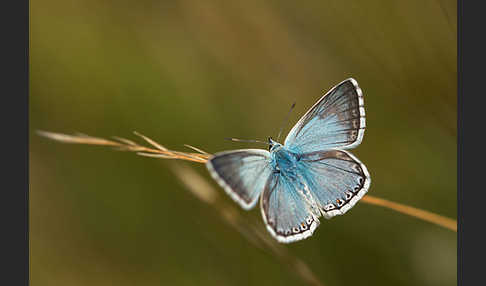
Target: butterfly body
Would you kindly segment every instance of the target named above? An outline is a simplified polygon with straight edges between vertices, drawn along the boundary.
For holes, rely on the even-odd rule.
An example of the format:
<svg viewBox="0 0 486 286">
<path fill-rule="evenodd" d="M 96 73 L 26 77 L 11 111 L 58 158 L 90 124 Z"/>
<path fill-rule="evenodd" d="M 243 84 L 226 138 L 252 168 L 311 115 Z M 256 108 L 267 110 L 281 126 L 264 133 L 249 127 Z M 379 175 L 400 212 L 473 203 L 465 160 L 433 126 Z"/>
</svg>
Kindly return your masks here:
<svg viewBox="0 0 486 286">
<path fill-rule="evenodd" d="M 365 122 L 364 103 L 361 90 L 354 79 L 348 79 L 335 86 L 314 105 L 299 121 L 289 133 L 283 145 L 269 138 L 269 151 L 258 149 L 242 149 L 217 153 L 208 161 L 207 166 L 212 176 L 236 202 L 246 209 L 251 209 L 260 197 L 260 207 L 264 221 L 269 231 L 278 241 L 286 243 L 310 237 L 319 224 L 319 217 L 329 218 L 346 213 L 368 191 L 371 181 L 367 168 L 356 157 L 346 150 L 353 148 L 360 144 L 364 134 Z"/>
<path fill-rule="evenodd" d="M 274 141 L 274 142 L 270 149 L 270 156 L 271 164 L 273 168 L 273 171 L 277 173 L 281 173 L 281 175 L 295 177 L 297 170 L 298 154 L 290 151 L 281 144 Z"/>
</svg>

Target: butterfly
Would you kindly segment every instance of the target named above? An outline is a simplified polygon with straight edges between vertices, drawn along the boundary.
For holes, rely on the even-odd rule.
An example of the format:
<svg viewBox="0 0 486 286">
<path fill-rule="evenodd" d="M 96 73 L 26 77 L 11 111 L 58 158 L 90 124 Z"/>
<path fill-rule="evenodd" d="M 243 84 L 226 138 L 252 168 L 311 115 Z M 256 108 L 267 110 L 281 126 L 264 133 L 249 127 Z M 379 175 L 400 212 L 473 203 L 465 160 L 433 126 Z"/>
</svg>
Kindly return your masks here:
<svg viewBox="0 0 486 286">
<path fill-rule="evenodd" d="M 280 242 L 287 243 L 301 240 L 311 236 L 319 225 L 321 216 L 327 219 L 344 214 L 355 205 L 369 189 L 371 181 L 369 173 L 365 165 L 347 150 L 357 147 L 362 141 L 365 128 L 365 112 L 362 92 L 355 79 L 349 78 L 335 86 L 315 103 L 293 127 L 282 144 L 268 138 L 269 150 L 257 149 L 243 149 L 220 152 L 213 155 L 206 164 L 211 175 L 228 194 L 233 199 L 246 210 L 253 208 L 260 197 L 260 207 L 263 220 L 270 234 Z"/>
</svg>

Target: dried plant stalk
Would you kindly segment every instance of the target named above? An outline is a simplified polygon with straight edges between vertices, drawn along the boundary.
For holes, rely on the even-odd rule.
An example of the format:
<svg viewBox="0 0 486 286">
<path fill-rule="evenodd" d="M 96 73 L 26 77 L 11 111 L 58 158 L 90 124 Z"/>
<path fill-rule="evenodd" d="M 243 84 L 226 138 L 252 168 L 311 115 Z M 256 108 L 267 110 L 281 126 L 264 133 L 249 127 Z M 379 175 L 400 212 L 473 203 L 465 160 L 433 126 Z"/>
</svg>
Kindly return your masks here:
<svg viewBox="0 0 486 286">
<path fill-rule="evenodd" d="M 136 132 L 133 133 L 140 137 L 153 147 L 145 147 L 125 138 L 113 137 L 114 140 L 109 140 L 107 139 L 94 137 L 82 134 L 76 135 L 70 135 L 44 131 L 37 131 L 38 134 L 47 138 L 64 143 L 72 143 L 92 145 L 115 147 L 119 150 L 124 151 L 136 152 L 138 155 L 168 159 L 177 159 L 201 163 L 205 163 L 210 156 L 209 154 L 197 153 L 190 153 L 174 151 L 168 149 L 149 138 Z"/>
<path fill-rule="evenodd" d="M 427 221 L 451 230 L 457 232 L 457 221 L 434 213 L 416 208 L 387 200 L 368 195 L 367 195 L 362 198 L 363 202 L 374 205 L 383 207 L 388 208 L 401 213 L 418 218 L 422 220 Z"/>
<path fill-rule="evenodd" d="M 127 151 L 134 152 L 139 155 L 158 158 L 171 159 L 176 159 L 200 163 L 205 163 L 211 156 L 211 154 L 190 145 L 185 146 L 199 153 L 189 153 L 170 150 L 151 139 L 136 132 L 133 133 L 151 145 L 147 147 L 138 144 L 130 140 L 114 136 L 114 140 L 94 137 L 82 134 L 72 135 L 42 131 L 38 131 L 38 134 L 53 140 L 65 143 L 73 143 L 114 147 L 122 151 Z M 365 195 L 360 201 L 373 205 L 384 207 L 434 224 L 456 232 L 457 232 L 457 221 L 437 214 L 416 208 L 383 199 L 368 195 Z"/>
</svg>

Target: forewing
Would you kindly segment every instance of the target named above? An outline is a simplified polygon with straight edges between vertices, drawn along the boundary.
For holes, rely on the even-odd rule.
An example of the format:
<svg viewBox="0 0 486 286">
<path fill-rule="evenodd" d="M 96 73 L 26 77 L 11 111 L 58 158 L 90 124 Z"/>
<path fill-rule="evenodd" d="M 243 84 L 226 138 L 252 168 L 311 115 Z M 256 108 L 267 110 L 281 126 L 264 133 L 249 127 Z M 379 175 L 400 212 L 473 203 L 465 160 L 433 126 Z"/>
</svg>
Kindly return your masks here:
<svg viewBox="0 0 486 286">
<path fill-rule="evenodd" d="M 287 243 L 304 239 L 312 235 L 314 231 L 319 224 L 318 216 L 319 216 L 318 210 L 315 205 L 309 198 L 309 194 L 305 189 L 305 185 L 296 180 L 285 177 L 279 173 L 273 173 L 270 177 L 266 185 L 260 200 L 262 216 L 269 232 L 280 242 Z"/>
<path fill-rule="evenodd" d="M 338 150 L 308 153 L 301 156 L 299 163 L 298 168 L 315 201 L 325 218 L 330 218 L 336 215 L 342 215 L 355 205 L 358 200 L 362 198 L 369 188 L 371 181 L 367 168 L 354 156 L 349 152 Z"/>
<path fill-rule="evenodd" d="M 242 150 L 236 150 L 218 153 L 209 159 L 206 165 L 212 176 L 236 202 L 240 204 L 245 209 L 251 209 L 256 203 L 259 196 L 263 190 L 271 172 L 269 152 L 265 150 L 257 149 L 244 149 Z"/>
<path fill-rule="evenodd" d="M 354 79 L 350 78 L 342 82 L 334 87 L 326 94 L 313 106 L 307 112 L 290 131 L 285 141 L 285 145 L 294 150 L 305 153 L 323 150 L 336 149 L 349 149 L 358 146 L 361 142 L 364 134 L 365 126 L 365 116 L 363 95 L 357 83 Z"/>
</svg>

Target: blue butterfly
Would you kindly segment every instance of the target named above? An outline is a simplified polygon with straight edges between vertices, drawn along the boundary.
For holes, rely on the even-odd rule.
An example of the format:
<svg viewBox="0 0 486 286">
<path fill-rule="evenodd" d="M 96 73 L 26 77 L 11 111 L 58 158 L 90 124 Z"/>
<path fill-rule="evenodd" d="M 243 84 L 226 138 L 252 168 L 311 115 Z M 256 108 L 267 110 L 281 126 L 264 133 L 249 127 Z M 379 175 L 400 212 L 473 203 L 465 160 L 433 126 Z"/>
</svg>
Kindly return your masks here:
<svg viewBox="0 0 486 286">
<path fill-rule="evenodd" d="M 212 176 L 236 202 L 246 209 L 254 208 L 259 196 L 262 216 L 268 230 L 279 242 L 288 243 L 304 239 L 312 235 L 318 225 L 321 216 L 328 219 L 346 213 L 368 191 L 371 180 L 367 168 L 356 157 L 346 150 L 358 146 L 363 138 L 365 127 L 365 112 L 362 92 L 355 80 L 350 78 L 335 86 L 312 106 L 290 131 L 283 145 L 269 138 L 269 151 L 260 149 L 241 149 L 218 153 L 209 159 L 206 165 Z"/>
</svg>

